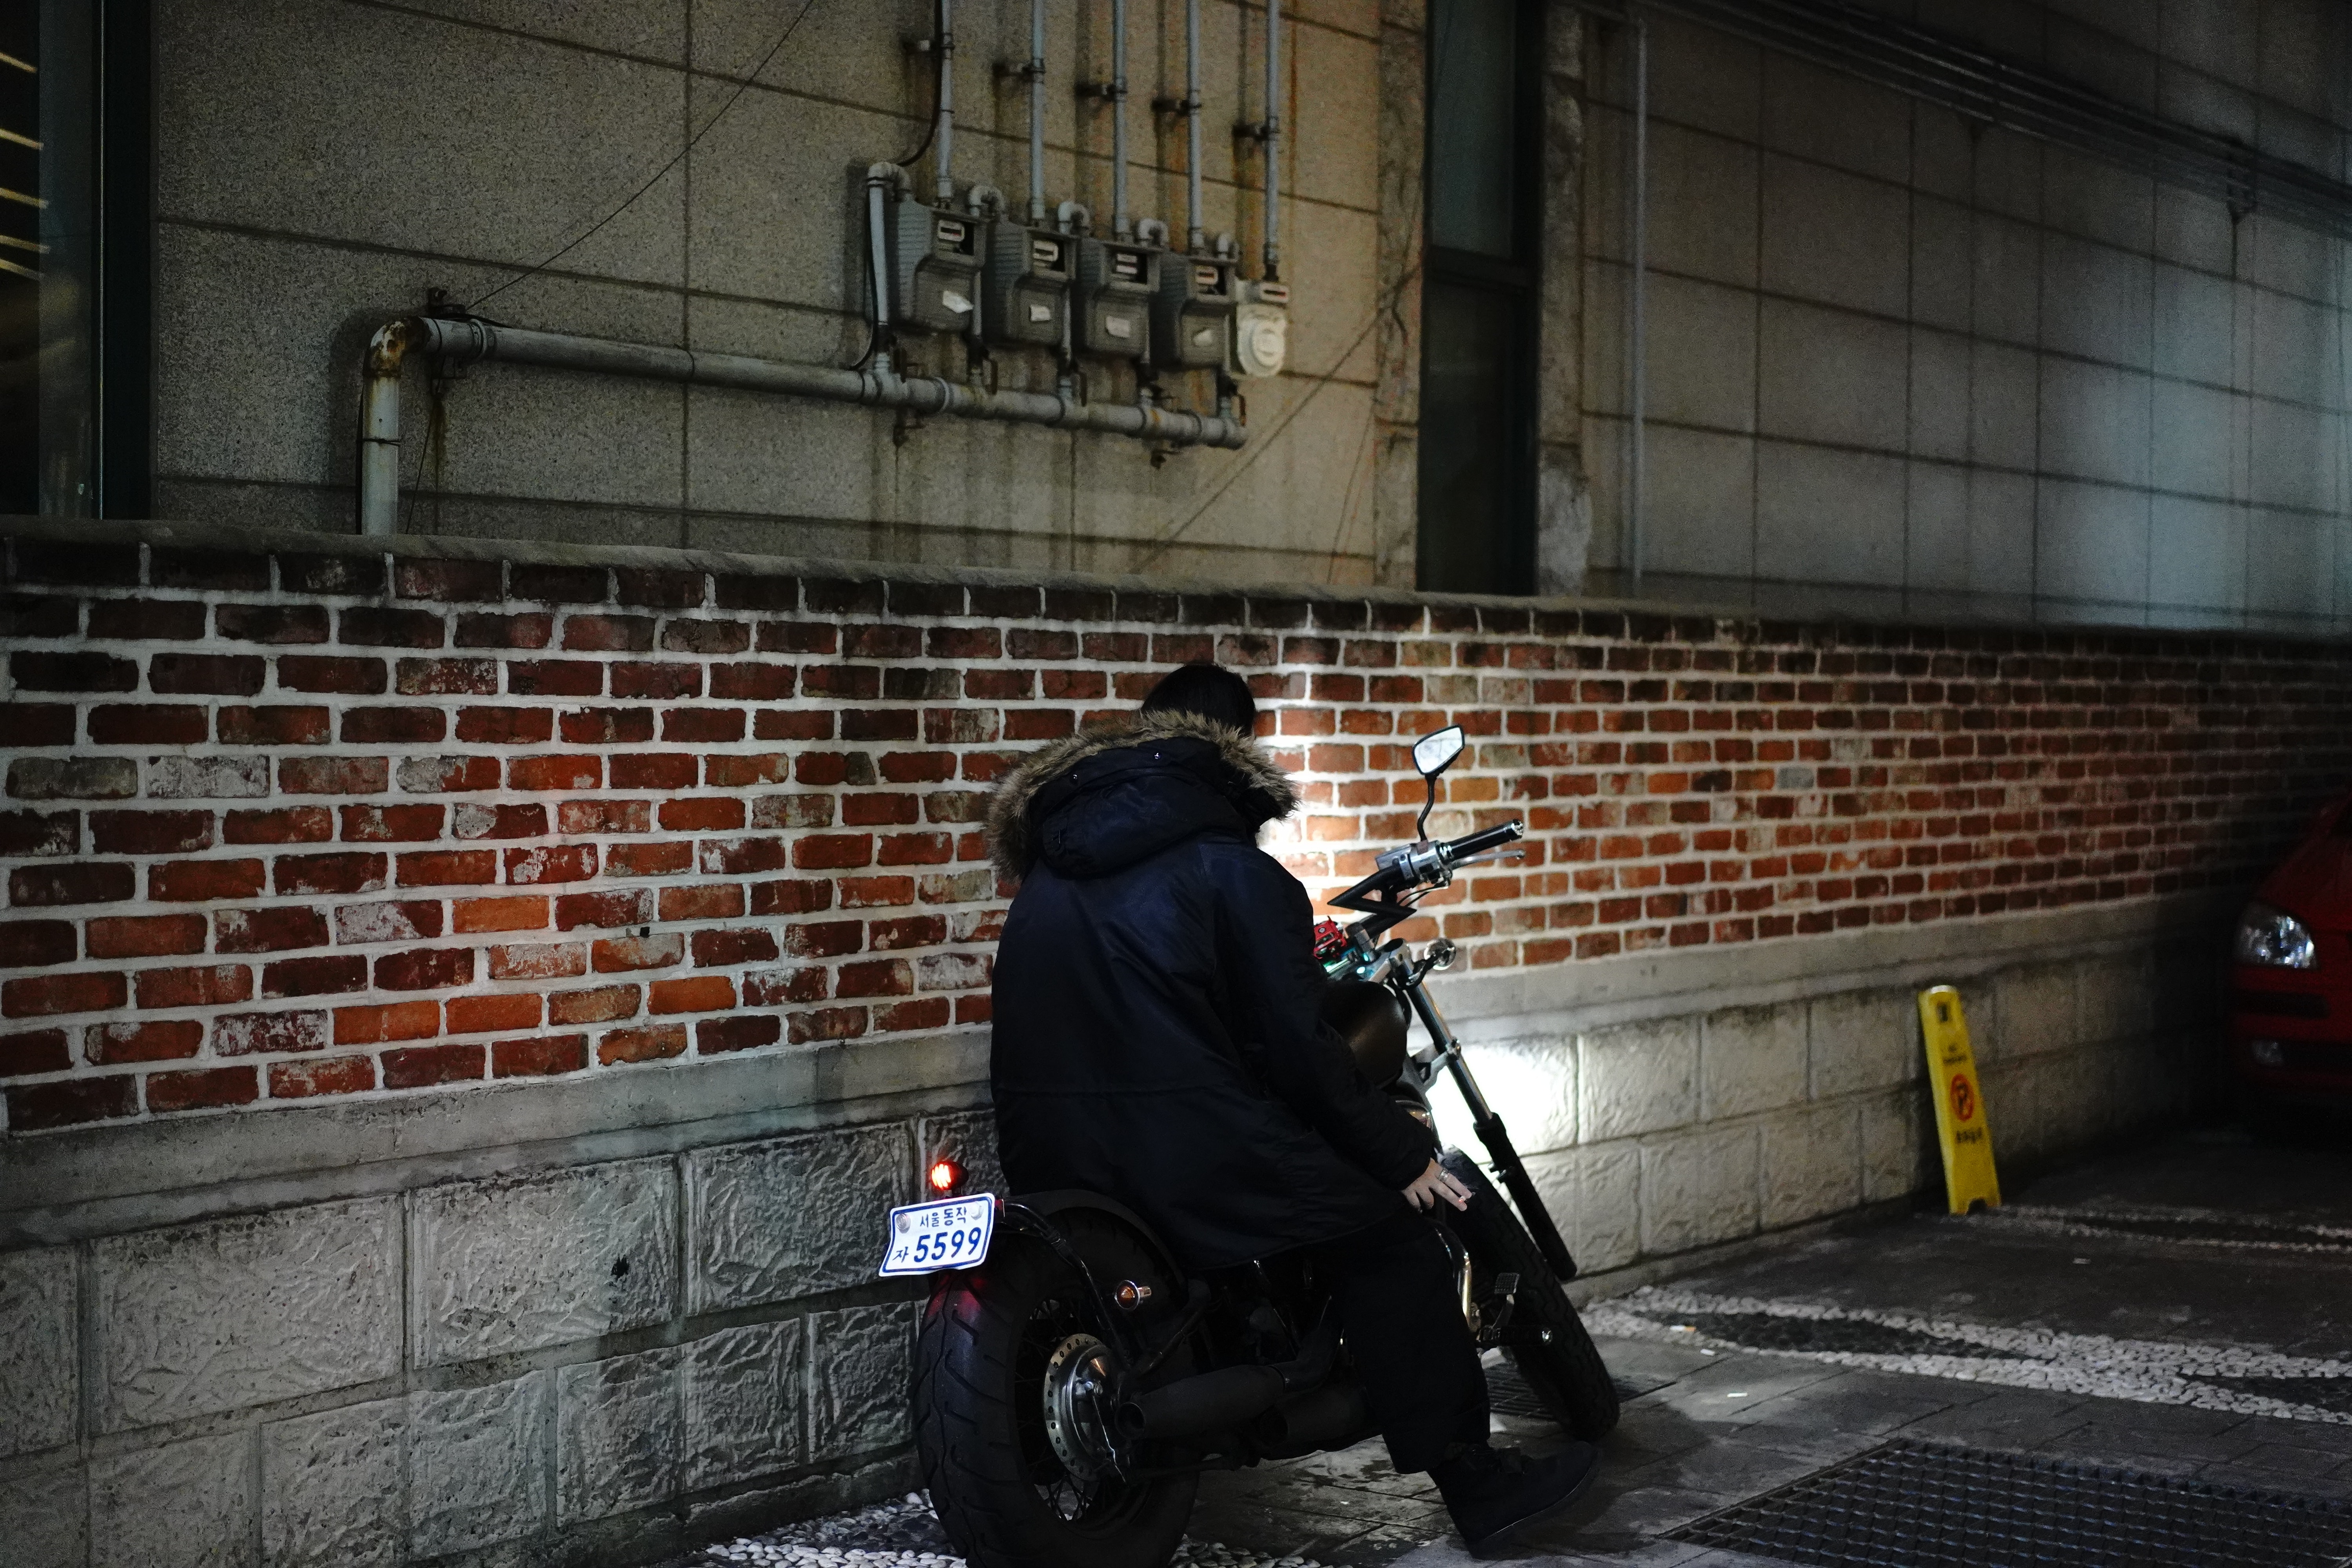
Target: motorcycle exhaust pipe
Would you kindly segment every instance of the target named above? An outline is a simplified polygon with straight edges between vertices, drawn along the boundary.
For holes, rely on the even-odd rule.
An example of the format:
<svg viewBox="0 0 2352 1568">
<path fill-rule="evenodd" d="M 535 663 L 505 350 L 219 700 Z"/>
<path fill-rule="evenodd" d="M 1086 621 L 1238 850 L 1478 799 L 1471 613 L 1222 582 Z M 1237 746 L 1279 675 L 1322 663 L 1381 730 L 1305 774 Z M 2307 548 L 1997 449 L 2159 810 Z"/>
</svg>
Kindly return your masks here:
<svg viewBox="0 0 2352 1568">
<path fill-rule="evenodd" d="M 1251 1435 L 1266 1458 L 1288 1458 L 1324 1449 L 1349 1447 L 1372 1434 L 1374 1424 L 1363 1389 L 1355 1380 L 1345 1377 L 1283 1401 L 1254 1423 Z"/>
<path fill-rule="evenodd" d="M 1286 1385 L 1280 1369 L 1266 1365 L 1242 1365 L 1195 1375 L 1132 1397 L 1119 1406 L 1118 1421 L 1129 1437 L 1178 1441 L 1236 1428 L 1268 1412 L 1283 1400 Z"/>
</svg>

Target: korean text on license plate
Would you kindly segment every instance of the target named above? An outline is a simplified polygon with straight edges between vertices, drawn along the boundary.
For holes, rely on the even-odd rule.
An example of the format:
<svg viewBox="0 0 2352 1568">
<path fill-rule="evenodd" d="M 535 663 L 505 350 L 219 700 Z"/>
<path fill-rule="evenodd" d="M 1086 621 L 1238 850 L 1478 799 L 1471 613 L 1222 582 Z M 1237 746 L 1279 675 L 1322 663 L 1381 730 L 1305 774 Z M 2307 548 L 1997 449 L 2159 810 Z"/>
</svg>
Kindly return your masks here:
<svg viewBox="0 0 2352 1568">
<path fill-rule="evenodd" d="M 974 1266 L 985 1259 L 992 1235 L 996 1206 L 992 1194 L 977 1194 L 895 1208 L 889 1214 L 886 1254 L 878 1271 L 881 1276 L 913 1275 Z"/>
</svg>

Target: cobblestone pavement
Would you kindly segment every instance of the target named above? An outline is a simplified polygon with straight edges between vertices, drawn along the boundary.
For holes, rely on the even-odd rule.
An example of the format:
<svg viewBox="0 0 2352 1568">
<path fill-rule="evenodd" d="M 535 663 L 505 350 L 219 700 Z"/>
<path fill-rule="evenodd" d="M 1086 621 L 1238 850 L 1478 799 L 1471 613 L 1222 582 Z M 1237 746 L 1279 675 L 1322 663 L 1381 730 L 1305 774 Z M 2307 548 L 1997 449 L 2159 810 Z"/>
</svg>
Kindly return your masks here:
<svg viewBox="0 0 2352 1568">
<path fill-rule="evenodd" d="M 2352 1501 L 2352 1155 L 2334 1147 L 2274 1148 L 2206 1133 L 2049 1176 L 2014 1194 L 2009 1209 L 1965 1218 L 1924 1214 L 1870 1230 L 1805 1242 L 1592 1304 L 1586 1313 L 1627 1401 L 1599 1484 L 1573 1513 L 1525 1542 L 1518 1556 L 1537 1563 L 1761 1568 L 1762 1561 L 1670 1540 L 1677 1528 L 1898 1437 L 2089 1463 L 2227 1486 Z M 1377 1444 L 1204 1479 L 1186 1556 L 1198 1568 L 1458 1568 L 1468 1560 L 1424 1477 L 1396 1475 Z M 818 1568 L 951 1568 L 953 1551 L 918 1499 L 710 1550 L 703 1561 Z M 1548 1423 L 1501 1413 L 1498 1440 L 1541 1449 L 1564 1440 Z"/>
</svg>

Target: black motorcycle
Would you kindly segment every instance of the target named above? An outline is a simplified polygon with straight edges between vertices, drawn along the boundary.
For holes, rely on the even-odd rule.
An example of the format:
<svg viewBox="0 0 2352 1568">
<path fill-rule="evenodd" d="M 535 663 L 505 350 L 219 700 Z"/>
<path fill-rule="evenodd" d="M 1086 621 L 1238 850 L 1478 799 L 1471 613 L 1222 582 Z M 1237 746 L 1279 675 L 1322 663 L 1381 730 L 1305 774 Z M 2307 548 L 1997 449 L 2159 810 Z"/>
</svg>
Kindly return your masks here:
<svg viewBox="0 0 2352 1568">
<path fill-rule="evenodd" d="M 1308 1267 L 1286 1258 L 1189 1279 L 1140 1217 L 1102 1194 L 1067 1190 L 1001 1200 L 947 1197 L 895 1213 L 887 1273 L 938 1269 L 915 1354 L 913 1415 L 923 1477 L 944 1531 L 974 1568 L 1163 1568 L 1183 1535 L 1201 1472 L 1355 1445 L 1375 1430 L 1328 1304 Z M 1463 1312 L 1481 1349 L 1500 1348 L 1547 1409 L 1577 1437 L 1597 1438 L 1615 1425 L 1620 1406 L 1610 1376 L 1561 1286 L 1577 1269 L 1501 1121 L 1483 1096 L 1423 982 L 1454 957 L 1443 938 L 1416 952 L 1387 933 L 1464 866 L 1499 857 L 1525 830 L 1517 820 L 1449 842 L 1421 841 L 1381 855 L 1373 873 L 1330 901 L 1362 917 L 1318 932 L 1328 983 L 1323 1013 L 1353 1050 L 1360 1071 L 1429 1123 L 1431 1089 L 1450 1075 L 1517 1214 L 1461 1150 L 1443 1150 L 1440 1163 L 1474 1194 L 1465 1210 L 1439 1209 L 1437 1221 L 1457 1261 Z M 1457 726 L 1424 737 L 1413 749 L 1433 806 L 1436 780 L 1465 745 Z M 1428 1035 L 1421 1050 L 1408 1049 L 1412 1015 Z"/>
</svg>

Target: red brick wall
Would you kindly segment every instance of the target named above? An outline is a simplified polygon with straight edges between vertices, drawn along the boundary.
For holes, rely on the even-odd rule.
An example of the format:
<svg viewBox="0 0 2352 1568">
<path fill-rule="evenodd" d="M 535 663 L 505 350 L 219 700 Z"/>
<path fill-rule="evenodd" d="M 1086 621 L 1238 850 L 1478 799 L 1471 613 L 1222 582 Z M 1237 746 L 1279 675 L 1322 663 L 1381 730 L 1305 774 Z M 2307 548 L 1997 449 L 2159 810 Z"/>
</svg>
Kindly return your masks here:
<svg viewBox="0 0 2352 1568">
<path fill-rule="evenodd" d="M 1479 969 L 1965 917 L 2246 881 L 2352 760 L 2352 682 L 2339 650 L 2243 637 L 1838 628 L 1442 604 L 893 582 L 353 553 L 355 541 L 260 552 L 16 539 L 10 545 L 0 850 L 0 1072 L 10 1130 L 573 1073 L 644 1071 L 712 1055 L 986 1024 L 990 943 L 1003 906 L 976 828 L 985 792 L 1011 755 L 1135 700 L 1169 664 L 1211 655 L 1251 670 L 1284 762 L 1305 772 L 1309 805 L 1278 848 L 1323 889 L 1409 833 L 1419 792 L 1402 742 L 1452 719 L 1477 733 L 1438 831 L 1526 814 L 1529 853 L 1442 896 L 1437 920 Z"/>
</svg>

